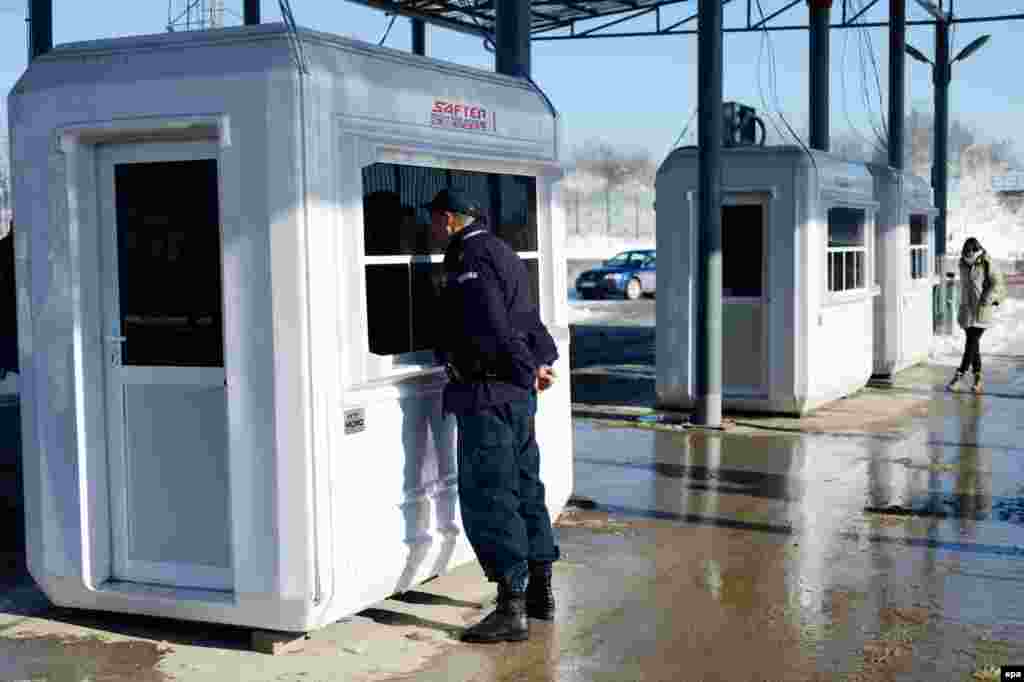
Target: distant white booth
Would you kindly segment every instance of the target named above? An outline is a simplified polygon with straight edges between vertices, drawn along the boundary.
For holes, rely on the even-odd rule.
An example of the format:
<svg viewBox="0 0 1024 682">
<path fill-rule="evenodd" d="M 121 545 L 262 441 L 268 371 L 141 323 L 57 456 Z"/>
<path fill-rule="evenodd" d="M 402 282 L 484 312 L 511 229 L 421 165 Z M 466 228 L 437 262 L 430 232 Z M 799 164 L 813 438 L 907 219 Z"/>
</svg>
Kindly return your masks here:
<svg viewBox="0 0 1024 682">
<path fill-rule="evenodd" d="M 933 190 L 924 179 L 883 166 L 872 165 L 868 167 L 874 176 L 876 195 L 880 203 L 877 227 L 877 243 L 876 264 L 878 281 L 882 288 L 882 295 L 875 299 L 875 349 L 874 374 L 882 376 L 890 376 L 927 359 L 934 335 L 934 309 L 933 290 L 939 279 L 936 270 L 934 231 L 934 218 L 937 214 L 933 199 Z"/>
<path fill-rule="evenodd" d="M 801 414 L 863 388 L 873 373 L 873 298 L 880 294 L 872 272 L 875 211 L 872 177 L 864 164 L 853 163 L 825 153 L 787 146 L 729 148 L 722 155 L 723 202 L 722 217 L 723 297 L 723 405 L 726 409 Z M 668 409 L 690 409 L 696 401 L 696 279 L 698 223 L 698 151 L 692 147 L 674 150 L 658 170 L 656 182 L 657 248 L 660 262 L 657 304 L 657 400 Z"/>
<path fill-rule="evenodd" d="M 559 374 L 568 378 L 569 343 L 557 120 L 539 93 L 518 79 L 304 30 L 295 44 L 281 25 L 67 44 L 34 61 L 9 96 L 14 173 L 28 566 L 48 596 L 58 605 L 302 632 L 319 627 L 473 558 L 458 511 L 454 418 L 442 418 L 440 396 L 446 380 L 431 351 L 443 246 L 429 238 L 429 214 L 419 207 L 444 187 L 458 187 L 482 203 L 497 234 L 511 243 L 527 265 L 541 313 L 560 346 Z M 558 515 L 572 490 L 570 384 L 564 380 L 542 396 L 536 424 L 550 511 Z M 297 45 L 308 63 L 308 75 L 296 69 Z"/>
</svg>

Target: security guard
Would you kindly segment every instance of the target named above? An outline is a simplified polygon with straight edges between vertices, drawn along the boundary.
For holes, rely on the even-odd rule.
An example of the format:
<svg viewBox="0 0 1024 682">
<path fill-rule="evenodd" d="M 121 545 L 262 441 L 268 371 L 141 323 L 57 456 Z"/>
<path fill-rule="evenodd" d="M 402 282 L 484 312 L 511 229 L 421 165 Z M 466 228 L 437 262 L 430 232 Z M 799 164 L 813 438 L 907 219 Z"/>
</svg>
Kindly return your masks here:
<svg viewBox="0 0 1024 682">
<path fill-rule="evenodd" d="M 559 558 L 539 472 L 539 450 L 533 433 L 538 391 L 546 390 L 556 380 L 551 365 L 558 357 L 556 346 L 531 301 L 527 270 L 518 256 L 505 242 L 487 230 L 478 206 L 456 190 L 441 190 L 429 204 L 435 235 L 449 238 L 444 260 L 446 280 L 442 297 L 443 325 L 438 342 L 450 379 L 444 393 L 444 411 L 456 414 L 458 429 L 459 496 L 464 528 L 488 580 L 498 583 L 497 609 L 462 635 L 465 642 L 518 641 L 528 639 L 528 616 L 551 621 L 555 607 L 551 586 L 551 564 Z"/>
</svg>

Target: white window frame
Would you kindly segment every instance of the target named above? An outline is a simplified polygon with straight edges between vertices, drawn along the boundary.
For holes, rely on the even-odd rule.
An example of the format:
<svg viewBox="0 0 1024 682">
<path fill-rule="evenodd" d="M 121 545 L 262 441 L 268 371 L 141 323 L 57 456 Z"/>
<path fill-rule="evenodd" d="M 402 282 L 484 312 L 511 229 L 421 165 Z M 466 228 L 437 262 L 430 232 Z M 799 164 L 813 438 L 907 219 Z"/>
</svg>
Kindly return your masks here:
<svg viewBox="0 0 1024 682">
<path fill-rule="evenodd" d="M 911 282 L 932 279 L 934 264 L 929 262 L 930 244 L 930 217 L 925 213 L 911 213 L 908 219 L 908 252 L 910 257 L 909 262 L 909 278 Z M 915 216 L 921 216 L 925 219 L 924 242 L 920 244 L 913 244 L 913 228 L 910 220 Z M 914 267 L 915 257 L 920 260 L 920 271 L 915 275 Z"/>
<path fill-rule="evenodd" d="M 555 163 L 483 157 L 478 148 L 440 152 L 426 144 L 402 143 L 401 139 L 345 130 L 343 125 L 340 136 L 342 169 L 352 168 L 356 171 L 340 188 L 339 205 L 343 206 L 342 223 L 348 237 L 344 249 L 350 253 L 340 260 L 348 265 L 339 269 L 339 278 L 347 277 L 346 270 L 353 274 L 348 282 L 339 279 L 338 287 L 350 290 L 341 303 L 356 314 L 345 315 L 347 322 L 339 331 L 342 344 L 350 349 L 344 355 L 343 383 L 351 388 L 369 387 L 377 382 L 394 382 L 399 380 L 444 377 L 443 368 L 436 364 L 398 364 L 396 355 L 382 356 L 370 352 L 365 272 L 367 265 L 382 263 L 398 263 L 429 259 L 433 262 L 443 262 L 443 254 L 384 256 L 367 256 L 365 252 L 362 170 L 374 164 L 383 163 L 485 173 L 531 177 L 536 179 L 538 251 L 516 252 L 522 259 L 537 261 L 541 319 L 551 324 L 550 296 L 546 289 L 546 269 L 549 265 L 542 254 L 549 242 L 545 230 L 550 231 L 552 218 L 550 206 L 555 184 L 562 176 L 561 168 Z"/>
<path fill-rule="evenodd" d="M 854 202 L 832 202 L 824 204 L 824 228 L 825 260 L 824 274 L 826 295 L 833 300 L 859 296 L 870 293 L 873 289 L 873 265 L 870 258 L 872 247 L 876 206 Z M 862 211 L 864 215 L 863 232 L 863 245 L 851 247 L 830 247 L 828 211 L 839 208 Z M 862 262 L 862 285 L 845 289 L 847 253 L 861 254 Z M 843 289 L 833 289 L 832 264 L 835 256 L 843 263 Z"/>
</svg>

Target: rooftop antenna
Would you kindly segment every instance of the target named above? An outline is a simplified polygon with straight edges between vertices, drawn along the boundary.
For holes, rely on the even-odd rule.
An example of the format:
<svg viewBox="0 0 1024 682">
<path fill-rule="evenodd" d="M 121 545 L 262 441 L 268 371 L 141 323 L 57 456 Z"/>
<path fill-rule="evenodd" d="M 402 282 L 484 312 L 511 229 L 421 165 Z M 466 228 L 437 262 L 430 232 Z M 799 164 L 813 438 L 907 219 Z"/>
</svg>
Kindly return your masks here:
<svg viewBox="0 0 1024 682">
<path fill-rule="evenodd" d="M 224 0 L 168 0 L 168 17 L 167 28 L 168 32 L 183 31 L 197 31 L 221 28 L 224 26 Z"/>
</svg>

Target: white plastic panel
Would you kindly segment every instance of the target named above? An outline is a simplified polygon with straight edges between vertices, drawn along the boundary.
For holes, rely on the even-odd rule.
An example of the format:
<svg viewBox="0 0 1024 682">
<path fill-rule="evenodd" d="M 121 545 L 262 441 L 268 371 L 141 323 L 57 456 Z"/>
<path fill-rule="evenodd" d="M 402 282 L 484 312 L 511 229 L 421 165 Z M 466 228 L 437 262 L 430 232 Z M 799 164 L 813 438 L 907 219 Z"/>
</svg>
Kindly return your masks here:
<svg viewBox="0 0 1024 682">
<path fill-rule="evenodd" d="M 874 300 L 875 343 L 873 369 L 876 374 L 891 375 L 926 359 L 930 350 L 933 332 L 931 289 L 934 278 L 930 275 L 935 252 L 933 219 L 935 215 L 932 189 L 924 179 L 885 167 L 872 165 L 876 196 L 880 204 L 877 221 L 877 267 L 876 280 L 881 287 L 881 295 Z M 910 266 L 911 214 L 924 215 L 928 223 L 926 268 L 929 274 L 922 279 L 912 280 Z"/>
<path fill-rule="evenodd" d="M 230 569 L 229 518 L 225 390 L 221 387 L 203 387 L 147 385 L 125 386 L 126 479 L 129 535 L 126 539 L 126 561 L 177 564 L 193 564 Z"/>
<path fill-rule="evenodd" d="M 366 387 L 368 429 L 361 436 L 345 436 L 343 413 L 352 400 L 342 389 L 354 381 L 347 358 L 364 352 L 344 339 L 360 269 L 352 267 L 354 223 L 342 187 L 360 171 L 359 157 L 336 143 L 337 128 L 356 132 L 375 156 L 432 154 L 484 169 L 521 168 L 546 179 L 556 169 L 556 126 L 541 97 L 519 80 L 330 36 L 303 33 L 313 73 L 299 85 L 287 37 L 280 26 L 266 26 L 122 39 L 61 47 L 33 63 L 9 100 L 15 155 L 21 163 L 17 186 L 20 329 L 26 469 L 27 542 L 32 573 L 49 597 L 60 605 L 297 631 L 321 626 L 473 555 L 462 536 L 447 548 L 458 506 L 431 427 L 403 432 L 401 398 L 436 402 L 438 387 L 405 395 L 391 378 Z M 226 404 L 209 393 L 190 408 L 185 396 L 146 391 L 128 399 L 128 438 L 142 454 L 130 462 L 139 515 L 129 554 L 147 571 L 184 559 L 193 569 L 157 576 L 164 585 L 109 581 L 113 552 L 95 532 L 109 501 L 101 330 L 95 160 L 98 143 L 207 139 L 218 144 L 222 214 Z M 552 328 L 561 339 L 560 384 L 543 396 L 537 423 L 550 510 L 557 515 L 572 490 L 568 336 Z M 430 127 L 430 103 L 434 97 L 455 97 L 496 109 L 498 129 L 487 135 Z M 207 412 L 218 412 L 227 460 L 198 462 L 168 450 L 160 438 L 183 418 L 196 419 L 188 450 L 219 442 L 204 427 Z M 206 498 L 189 512 L 217 520 L 187 540 L 170 534 L 171 516 L 159 510 L 189 483 L 192 495 Z M 553 285 L 565 279 L 546 273 L 541 277 L 546 319 L 556 318 Z M 549 271 L 560 233 L 543 236 L 538 261 Z M 161 505 L 146 509 L 143 493 L 166 475 L 169 488 L 153 496 Z M 541 230 L 563 230 L 556 211 L 543 209 Z M 229 589 L 233 593 L 178 587 L 175 582 Z M 182 468 L 168 473 L 161 468 L 172 455 Z M 420 561 L 417 554 L 429 534 L 434 539 Z M 178 419 L 156 423 L 161 409 Z"/>
<path fill-rule="evenodd" d="M 723 306 L 722 332 L 723 340 L 723 390 L 729 394 L 766 395 L 765 381 L 768 359 L 765 352 L 765 320 L 764 307 L 760 300 L 748 302 L 726 301 Z"/>
</svg>

